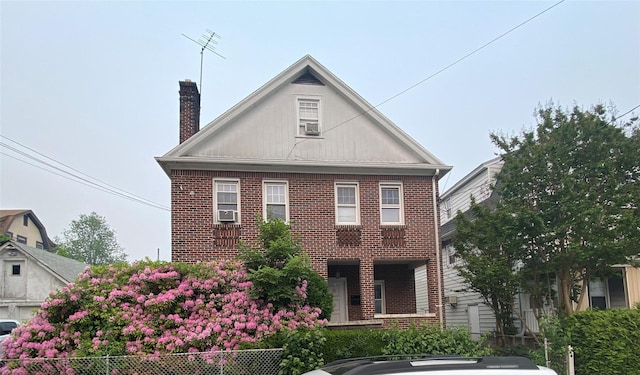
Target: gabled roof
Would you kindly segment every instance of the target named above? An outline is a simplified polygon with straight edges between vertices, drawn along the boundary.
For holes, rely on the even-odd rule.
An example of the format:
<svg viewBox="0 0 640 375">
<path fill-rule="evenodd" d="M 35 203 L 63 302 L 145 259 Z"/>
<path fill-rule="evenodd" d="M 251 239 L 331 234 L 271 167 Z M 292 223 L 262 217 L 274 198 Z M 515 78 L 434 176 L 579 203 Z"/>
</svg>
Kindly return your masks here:
<svg viewBox="0 0 640 375">
<path fill-rule="evenodd" d="M 338 171 L 342 173 L 373 174 L 384 173 L 400 175 L 404 174 L 421 175 L 446 174 L 451 168 L 428 151 L 312 57 L 306 55 L 288 68 L 210 123 L 197 133 L 161 157 L 156 158 L 168 175 L 172 169 L 210 169 L 227 170 L 326 173 L 333 173 Z M 328 87 L 358 110 L 359 115 L 369 119 L 373 123 L 395 144 L 400 145 L 405 153 L 410 154 L 415 161 L 392 163 L 385 161 L 371 161 L 300 159 L 291 154 L 276 158 L 241 158 L 224 155 L 204 155 L 199 150 L 237 120 L 284 87 L 293 82 L 315 83 Z M 346 119 L 345 124 L 353 119 Z"/>
<path fill-rule="evenodd" d="M 77 279 L 78 275 L 84 271 L 88 265 L 84 263 L 36 248 L 30 247 L 14 241 L 9 241 L 0 246 L 0 252 L 4 252 L 12 250 L 18 251 L 26 257 L 37 263 L 66 284 Z"/>
<path fill-rule="evenodd" d="M 47 235 L 45 226 L 43 225 L 32 210 L 22 209 L 16 209 L 12 210 L 0 210 L 0 234 L 3 234 L 7 232 L 11 226 L 14 220 L 19 218 L 21 220 L 24 215 L 28 215 L 32 222 L 34 222 L 38 229 L 43 240 L 43 243 L 47 251 L 53 251 L 55 245 Z"/>
<path fill-rule="evenodd" d="M 501 169 L 503 163 L 502 159 L 499 155 L 498 157 L 494 158 L 482 163 L 472 171 L 457 182 L 450 188 L 441 194 L 441 199 L 446 199 L 446 198 L 465 186 L 469 182 L 479 175 L 486 172 L 488 169 L 492 168 Z"/>
</svg>

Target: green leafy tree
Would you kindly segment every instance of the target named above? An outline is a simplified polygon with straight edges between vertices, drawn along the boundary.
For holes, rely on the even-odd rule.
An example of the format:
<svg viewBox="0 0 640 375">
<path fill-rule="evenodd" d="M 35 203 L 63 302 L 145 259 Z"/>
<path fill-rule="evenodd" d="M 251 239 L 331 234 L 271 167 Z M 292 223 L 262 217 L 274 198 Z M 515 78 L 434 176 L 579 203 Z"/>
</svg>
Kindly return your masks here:
<svg viewBox="0 0 640 375">
<path fill-rule="evenodd" d="M 10 240 L 12 238 L 5 234 L 0 234 L 0 245 L 1 245 Z"/>
<path fill-rule="evenodd" d="M 491 139 L 503 152 L 504 166 L 497 179 L 496 191 L 501 200 L 502 209 L 509 214 L 515 229 L 510 231 L 514 248 L 525 249 L 522 272 L 534 283 L 522 284 L 538 299 L 550 294 L 544 280 L 556 279 L 560 311 L 569 314 L 575 311 L 576 301 L 580 306 L 589 279 L 607 275 L 614 264 L 626 263 L 639 252 L 637 245 L 640 241 L 640 217 L 638 203 L 640 192 L 640 138 L 635 117 L 625 124 L 617 123 L 604 106 L 598 105 L 589 110 L 574 107 L 570 112 L 551 106 L 538 110 L 539 123 L 535 129 L 510 138 L 492 134 Z"/>
<path fill-rule="evenodd" d="M 514 318 L 514 297 L 518 290 L 520 282 L 519 273 L 515 271 L 524 252 L 515 235 L 526 223 L 514 221 L 509 212 L 500 205 L 494 208 L 484 204 L 478 204 L 472 199 L 471 208 L 468 216 L 460 212 L 456 215 L 455 220 L 457 235 L 454 239 L 456 254 L 464 261 L 455 267 L 470 288 L 480 294 L 486 303 L 492 310 L 496 318 L 496 331 L 500 337 L 515 333 Z"/>
<path fill-rule="evenodd" d="M 56 238 L 56 241 L 59 245 L 56 251 L 59 254 L 92 265 L 107 265 L 126 261 L 126 255 L 123 248 L 118 244 L 115 233 L 108 225 L 105 218 L 94 212 L 88 215 L 81 215 L 77 220 L 73 220 L 70 225 L 63 233 L 62 238 Z"/>
<path fill-rule="evenodd" d="M 318 307 L 322 310 L 321 318 L 329 318 L 332 312 L 333 305 L 332 296 L 323 277 L 312 268 L 310 261 L 302 249 L 298 241 L 292 237 L 291 226 L 278 219 L 273 219 L 266 221 L 258 220 L 259 235 L 258 240 L 259 247 L 252 247 L 244 243 L 239 244 L 240 251 L 239 258 L 243 261 L 249 272 L 248 279 L 253 282 L 252 297 L 264 300 L 271 303 L 278 308 L 286 308 L 292 305 L 305 303 L 312 307 Z"/>
</svg>

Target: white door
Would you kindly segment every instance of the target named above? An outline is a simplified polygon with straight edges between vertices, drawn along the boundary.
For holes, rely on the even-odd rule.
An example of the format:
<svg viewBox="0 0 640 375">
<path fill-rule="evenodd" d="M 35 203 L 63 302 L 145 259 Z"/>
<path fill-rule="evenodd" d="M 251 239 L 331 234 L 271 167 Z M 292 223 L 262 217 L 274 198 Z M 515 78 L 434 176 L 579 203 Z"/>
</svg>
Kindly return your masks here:
<svg viewBox="0 0 640 375">
<path fill-rule="evenodd" d="M 479 309 L 479 305 L 469 305 L 468 310 L 469 328 L 471 335 L 472 339 L 476 340 L 480 338 L 480 328 Z"/>
<path fill-rule="evenodd" d="M 346 278 L 328 278 L 328 285 L 329 289 L 333 296 L 333 311 L 330 320 L 332 322 L 343 322 L 348 321 L 347 304 L 347 282 Z"/>
</svg>

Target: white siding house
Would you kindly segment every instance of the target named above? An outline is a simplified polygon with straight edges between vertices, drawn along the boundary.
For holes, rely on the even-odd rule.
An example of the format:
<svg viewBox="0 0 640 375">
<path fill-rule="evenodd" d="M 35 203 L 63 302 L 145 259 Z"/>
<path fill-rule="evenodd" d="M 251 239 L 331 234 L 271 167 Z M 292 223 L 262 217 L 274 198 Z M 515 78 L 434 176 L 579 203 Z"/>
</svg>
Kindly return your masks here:
<svg viewBox="0 0 640 375">
<path fill-rule="evenodd" d="M 480 165 L 441 195 L 440 206 L 440 213 L 442 248 L 442 252 L 446 321 L 447 327 L 467 327 L 475 338 L 482 333 L 495 331 L 495 317 L 490 307 L 486 305 L 481 295 L 469 289 L 455 268 L 460 260 L 456 257 L 454 247 L 450 244 L 456 229 L 453 220 L 458 211 L 465 212 L 470 208 L 472 195 L 478 204 L 491 198 L 491 189 L 503 163 L 501 158 L 497 157 Z"/>
<path fill-rule="evenodd" d="M 8 241 L 0 246 L 0 319 L 10 319 L 25 321 L 33 317 L 34 309 L 39 308 L 52 291 L 62 288 L 74 280 L 88 265 L 44 250 L 31 247 L 12 241 Z"/>
</svg>

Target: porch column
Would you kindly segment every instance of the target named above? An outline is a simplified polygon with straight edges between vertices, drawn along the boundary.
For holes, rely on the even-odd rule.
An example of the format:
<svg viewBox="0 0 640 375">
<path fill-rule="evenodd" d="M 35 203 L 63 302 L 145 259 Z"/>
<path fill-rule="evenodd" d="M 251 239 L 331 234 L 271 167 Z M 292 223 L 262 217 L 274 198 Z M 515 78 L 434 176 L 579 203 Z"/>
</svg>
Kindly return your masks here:
<svg viewBox="0 0 640 375">
<path fill-rule="evenodd" d="M 364 320 L 373 320 L 375 311 L 374 278 L 374 267 L 372 259 L 361 259 L 360 266 L 360 285 L 362 316 Z"/>
</svg>

